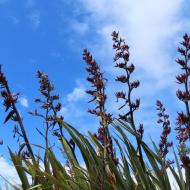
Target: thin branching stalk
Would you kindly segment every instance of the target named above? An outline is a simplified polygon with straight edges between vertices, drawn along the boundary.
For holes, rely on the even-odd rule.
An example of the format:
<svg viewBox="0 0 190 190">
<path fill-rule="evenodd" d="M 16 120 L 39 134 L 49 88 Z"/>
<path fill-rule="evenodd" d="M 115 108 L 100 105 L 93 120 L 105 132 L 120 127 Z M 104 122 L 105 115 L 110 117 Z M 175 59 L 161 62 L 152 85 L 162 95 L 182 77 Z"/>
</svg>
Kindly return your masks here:
<svg viewBox="0 0 190 190">
<path fill-rule="evenodd" d="M 20 127 L 21 132 L 20 134 L 22 138 L 23 138 L 25 143 L 24 143 L 28 150 L 29 155 L 33 162 L 35 162 L 35 159 L 34 154 L 27 136 L 23 122 L 23 120 L 20 115 L 17 109 L 16 104 L 18 98 L 18 94 L 16 95 L 14 95 L 11 91 L 9 87 L 8 82 L 5 77 L 4 74 L 1 69 L 1 64 L 0 67 L 0 80 L 1 90 L 2 88 L 1 94 L 4 99 L 4 105 L 6 109 L 5 111 L 7 112 L 10 108 L 11 110 L 6 118 L 4 122 L 5 123 L 10 119 L 18 123 Z"/>
<path fill-rule="evenodd" d="M 163 129 L 163 130 L 160 136 L 160 140 L 158 153 L 160 156 L 162 160 L 162 168 L 160 170 L 162 174 L 170 165 L 174 163 L 174 161 L 172 160 L 166 159 L 166 157 L 169 151 L 169 148 L 173 146 L 173 142 L 169 142 L 168 140 L 168 136 L 171 132 L 170 122 L 169 117 L 169 115 L 165 113 L 166 111 L 166 110 L 162 102 L 158 100 L 157 100 L 156 104 L 158 112 L 158 118 L 157 123 L 161 125 Z"/>
<path fill-rule="evenodd" d="M 135 70 L 135 66 L 133 64 L 129 64 L 129 60 L 130 56 L 129 47 L 125 42 L 119 35 L 119 32 L 112 32 L 113 48 L 116 52 L 114 58 L 113 58 L 115 63 L 116 63 L 115 67 L 123 70 L 124 71 L 124 75 L 117 76 L 115 80 L 121 83 L 126 84 L 127 90 L 127 95 L 125 92 L 121 91 L 116 93 L 116 97 L 118 101 L 118 99 L 122 99 L 124 100 L 124 104 L 119 108 L 119 110 L 124 108 L 124 107 L 128 106 L 129 111 L 125 114 L 121 115 L 119 115 L 120 119 L 130 123 L 131 126 L 135 133 L 137 133 L 138 128 L 137 130 L 135 123 L 134 116 L 134 112 L 139 108 L 140 104 L 140 99 L 136 99 L 134 102 L 132 99 L 132 91 L 140 85 L 140 83 L 138 80 L 134 81 L 131 81 L 131 75 L 134 71 Z M 136 138 L 137 144 L 137 150 L 139 153 L 139 157 L 141 164 L 141 165 L 145 172 L 145 166 L 143 158 L 142 150 L 140 142 L 138 138 Z M 141 123 L 139 127 L 143 128 L 142 124 Z M 142 139 L 142 135 L 141 133 L 141 137 Z M 138 130 L 141 131 L 143 130 Z"/>
<path fill-rule="evenodd" d="M 176 124 L 177 124 L 176 130 L 178 133 L 177 138 L 179 141 L 179 152 L 181 160 L 185 169 L 186 179 L 186 188 L 189 190 L 190 188 L 190 165 L 189 148 L 185 145 L 186 141 L 190 139 L 190 109 L 189 105 L 190 97 L 190 84 L 189 80 L 190 74 L 190 64 L 189 66 L 190 58 L 190 36 L 186 33 L 183 37 L 183 41 L 180 43 L 182 47 L 178 47 L 178 51 L 182 57 L 183 58 L 178 58 L 176 61 L 180 66 L 183 73 L 179 75 L 176 77 L 177 81 L 177 83 L 182 85 L 184 86 L 184 90 L 177 90 L 176 94 L 179 100 L 183 102 L 185 105 L 185 112 L 178 112 L 177 120 Z"/>
<path fill-rule="evenodd" d="M 83 59 L 86 63 L 87 64 L 87 68 L 86 69 L 89 74 L 88 78 L 87 76 L 87 81 L 89 81 L 92 85 L 92 90 L 87 90 L 86 92 L 92 96 L 92 100 L 88 101 L 90 102 L 95 101 L 96 106 L 95 109 L 89 109 L 88 112 L 95 115 L 99 118 L 99 122 L 100 126 L 98 130 L 98 135 L 94 136 L 102 143 L 103 147 L 103 159 L 105 170 L 106 170 L 110 173 L 109 167 L 107 163 L 109 157 L 111 157 L 114 162 L 117 166 L 118 160 L 115 155 L 115 150 L 114 152 L 112 140 L 109 130 L 109 125 L 112 120 L 112 115 L 106 112 L 105 104 L 107 97 L 105 92 L 106 86 L 105 84 L 107 80 L 108 79 L 104 78 L 103 74 L 101 71 L 99 66 L 93 58 L 89 51 L 85 48 L 83 55 Z M 101 189 L 104 189 L 104 175 L 103 178 L 103 183 Z"/>
</svg>

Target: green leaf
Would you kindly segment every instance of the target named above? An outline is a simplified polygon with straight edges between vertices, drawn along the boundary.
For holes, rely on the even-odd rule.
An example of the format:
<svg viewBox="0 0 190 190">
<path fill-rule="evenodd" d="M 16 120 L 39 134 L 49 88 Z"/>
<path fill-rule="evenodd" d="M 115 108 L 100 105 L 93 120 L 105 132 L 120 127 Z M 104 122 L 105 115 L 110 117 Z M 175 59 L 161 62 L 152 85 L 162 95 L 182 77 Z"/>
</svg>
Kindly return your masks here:
<svg viewBox="0 0 190 190">
<path fill-rule="evenodd" d="M 18 156 L 19 155 L 14 154 L 9 148 L 10 157 L 11 155 L 11 160 L 12 160 L 17 172 L 22 183 L 22 184 L 23 189 L 27 189 L 31 186 L 30 185 L 28 181 L 28 179 L 26 175 L 24 167 L 22 166 L 22 162 Z"/>
</svg>

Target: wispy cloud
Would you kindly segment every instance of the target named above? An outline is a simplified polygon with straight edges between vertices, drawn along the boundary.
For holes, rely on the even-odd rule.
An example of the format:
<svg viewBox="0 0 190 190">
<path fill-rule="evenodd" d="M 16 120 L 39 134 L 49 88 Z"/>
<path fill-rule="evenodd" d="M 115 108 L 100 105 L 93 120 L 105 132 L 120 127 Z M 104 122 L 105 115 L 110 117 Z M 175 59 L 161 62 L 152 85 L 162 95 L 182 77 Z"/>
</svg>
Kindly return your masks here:
<svg viewBox="0 0 190 190">
<path fill-rule="evenodd" d="M 61 111 L 62 114 L 69 120 L 82 120 L 85 118 L 83 118 L 86 114 L 86 109 L 84 107 L 84 102 L 86 101 L 86 97 L 85 88 L 83 84 L 82 84 L 80 80 L 77 80 L 76 83 L 76 87 L 74 87 L 72 91 L 68 94 L 66 96 L 63 103 L 64 105 Z"/>
<path fill-rule="evenodd" d="M 160 0 L 154 1 L 148 0 L 136 1 L 110 0 L 108 4 L 106 0 L 96 0 L 98 1 L 87 0 L 89 1 L 79 0 L 83 5 L 86 11 L 90 12 L 89 21 L 90 25 L 95 25 L 95 29 L 100 36 L 101 40 L 96 41 L 100 43 L 96 50 L 99 54 L 100 45 L 104 56 L 107 56 L 111 54 L 111 39 L 110 35 L 113 30 L 119 30 L 126 39 L 131 47 L 131 51 L 132 59 L 139 68 L 144 72 L 144 76 L 148 75 L 148 81 L 152 79 L 157 83 L 161 83 L 162 88 L 164 85 L 168 86 L 168 82 L 173 80 L 171 77 L 175 70 L 173 57 L 172 57 L 179 34 L 188 30 L 189 24 L 189 20 L 182 17 L 183 8 L 185 1 L 181 0 L 168 1 Z M 106 66 L 109 68 L 110 63 Z"/>
<path fill-rule="evenodd" d="M 37 27 L 39 27 L 41 22 L 40 17 L 41 19 L 40 15 L 41 17 L 40 12 L 41 11 L 36 10 L 32 11 L 28 16 L 28 20 L 29 18 L 30 26 L 35 30 L 39 28 Z"/>
<path fill-rule="evenodd" d="M 172 54 L 175 49 L 176 41 L 180 33 L 188 29 L 188 22 L 182 17 L 182 13 L 184 4 L 183 0 L 166 1 L 162 0 L 153 1 L 149 0 L 135 1 L 125 0 L 127 1 L 119 0 L 110 0 L 108 4 L 106 0 L 99 0 L 95 1 L 91 0 L 86 1 L 84 0 L 78 0 L 82 3 L 85 10 L 90 13 L 88 21 L 91 26 L 93 25 L 100 38 L 97 42 L 99 45 L 95 47 L 95 53 L 104 52 L 100 54 L 106 57 L 111 54 L 111 39 L 110 35 L 113 30 L 119 30 L 131 47 L 131 51 L 132 59 L 144 75 L 148 75 L 147 80 L 151 81 L 152 78 L 158 85 L 168 87 L 168 82 L 173 80 L 171 77 L 175 71 L 175 67 L 173 67 L 173 59 Z M 106 65 L 107 69 L 110 69 L 110 63 Z"/>
<path fill-rule="evenodd" d="M 156 116 L 156 111 L 154 106 L 156 98 L 163 97 L 167 100 L 170 96 L 169 102 L 175 98 L 175 92 L 176 88 L 175 77 L 177 70 L 177 64 L 175 64 L 176 52 L 178 43 L 182 34 L 189 31 L 190 27 L 189 18 L 184 17 L 184 8 L 186 1 L 182 0 L 175 0 L 171 1 L 159 0 L 154 1 L 150 0 L 135 1 L 125 0 L 110 0 L 109 3 L 105 0 L 99 0 L 95 1 L 91 0 L 78 0 L 79 6 L 84 15 L 84 19 L 88 25 L 90 30 L 94 34 L 92 39 L 96 38 L 96 41 L 89 39 L 87 45 L 91 50 L 95 57 L 104 69 L 113 79 L 118 73 L 117 69 L 113 68 L 113 63 L 112 58 L 114 53 L 112 49 L 112 45 L 111 34 L 113 30 L 120 31 L 121 36 L 125 38 L 126 42 L 130 45 L 130 61 L 133 62 L 136 67 L 134 78 L 141 81 L 140 87 L 137 91 L 136 96 L 141 98 L 141 113 L 137 116 L 141 121 L 146 118 L 145 122 L 149 123 L 150 129 L 153 124 L 152 118 Z M 113 93 L 126 87 L 117 86 L 115 82 L 109 82 L 107 90 L 109 99 L 108 108 L 111 108 L 113 112 L 116 112 L 117 107 Z M 110 101 L 111 97 L 114 99 Z M 173 104 L 172 107 L 177 106 Z"/>
<path fill-rule="evenodd" d="M 39 10 L 37 9 L 36 8 L 36 1 L 34 0 L 26 0 L 25 4 L 25 8 L 29 13 L 28 12 L 27 16 L 29 23 L 30 27 L 34 30 L 37 30 L 39 28 L 41 21 L 41 14 Z"/>
<path fill-rule="evenodd" d="M 19 101 L 22 106 L 27 108 L 29 106 L 28 101 L 25 97 L 21 97 L 19 100 Z"/>
<path fill-rule="evenodd" d="M 67 95 L 67 101 L 70 102 L 76 102 L 80 100 L 84 99 L 84 98 L 86 95 L 84 86 L 78 81 L 77 83 L 77 87 L 74 88 L 72 92 Z"/>
<path fill-rule="evenodd" d="M 2 157 L 0 157 L 0 174 L 4 177 L 10 182 L 13 184 L 20 184 L 20 180 L 19 179 L 16 171 L 14 167 L 13 165 L 12 167 L 12 165 L 8 163 L 6 159 Z"/>
<path fill-rule="evenodd" d="M 63 107 L 59 113 L 60 114 L 64 117 L 66 121 L 77 128 L 80 128 L 80 131 L 86 133 L 88 130 L 95 131 L 98 125 L 97 126 L 97 122 L 96 118 L 87 112 L 88 107 L 89 107 L 93 106 L 87 103 L 89 99 L 87 98 L 90 98 L 86 95 L 85 90 L 86 89 L 83 82 L 84 81 L 78 80 L 76 81 L 76 85 L 70 93 L 66 95 L 64 99 L 63 100 Z"/>
<path fill-rule="evenodd" d="M 80 34 L 84 34 L 85 33 L 89 30 L 89 26 L 88 23 L 82 22 L 76 21 L 78 20 L 72 20 L 74 21 L 70 21 L 70 26 L 72 30 Z"/>
</svg>

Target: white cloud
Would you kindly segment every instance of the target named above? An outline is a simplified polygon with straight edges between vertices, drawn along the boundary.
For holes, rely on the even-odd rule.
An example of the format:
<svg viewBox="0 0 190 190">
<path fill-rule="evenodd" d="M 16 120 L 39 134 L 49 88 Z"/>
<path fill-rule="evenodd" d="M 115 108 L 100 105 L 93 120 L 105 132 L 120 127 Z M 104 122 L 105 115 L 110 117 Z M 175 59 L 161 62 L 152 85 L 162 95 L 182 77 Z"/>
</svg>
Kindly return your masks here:
<svg viewBox="0 0 190 190">
<path fill-rule="evenodd" d="M 67 101 L 70 102 L 76 102 L 84 98 L 85 96 L 86 95 L 84 86 L 78 82 L 77 87 L 75 87 L 71 93 L 67 95 Z"/>
<path fill-rule="evenodd" d="M 3 157 L 0 157 L 0 174 L 6 179 L 13 184 L 15 184 L 15 185 L 20 183 L 20 181 L 18 177 L 17 173 L 14 167 L 15 166 L 10 165 Z"/>
<path fill-rule="evenodd" d="M 90 130 L 94 132 L 98 125 L 98 120 L 94 116 L 87 112 L 88 108 L 90 108 L 94 107 L 93 102 L 92 104 L 88 104 L 88 102 L 91 97 L 88 96 L 85 91 L 85 83 L 79 79 L 76 81 L 76 85 L 70 93 L 65 96 L 62 102 L 63 106 L 59 113 L 59 115 L 61 115 L 64 117 L 65 121 L 69 122 L 72 125 L 77 128 L 80 128 L 80 132 L 82 132 L 85 134 Z"/>
<path fill-rule="evenodd" d="M 22 106 L 27 108 L 29 106 L 28 101 L 25 97 L 21 97 L 19 100 L 19 101 Z"/>
<path fill-rule="evenodd" d="M 28 18 L 30 22 L 31 27 L 35 30 L 39 28 L 37 27 L 39 27 L 41 22 L 40 20 L 41 14 L 40 16 L 40 11 L 36 10 L 35 10 L 29 14 L 28 17 Z"/>
<path fill-rule="evenodd" d="M 82 4 L 85 10 L 91 14 L 88 20 L 91 25 L 95 26 L 95 30 L 102 38 L 96 41 L 99 45 L 95 47 L 95 53 L 103 52 L 102 56 L 109 56 L 114 53 L 111 50 L 112 45 L 110 33 L 114 30 L 119 30 L 131 47 L 131 55 L 132 60 L 143 73 L 148 76 L 147 80 L 157 83 L 161 84 L 162 87 L 168 87 L 168 81 L 172 82 L 172 74 L 175 72 L 174 59 L 171 55 L 171 51 L 174 51 L 176 46 L 175 42 L 180 32 L 186 32 L 181 30 L 187 30 L 189 21 L 184 20 L 181 15 L 185 1 L 181 0 L 166 1 L 164 0 L 155 1 L 149 0 L 137 0 L 133 1 L 127 0 L 110 0 L 109 3 L 105 0 L 99 0 L 95 1 L 91 0 L 78 0 Z M 109 71 L 110 69 L 110 61 L 106 66 Z"/>
<path fill-rule="evenodd" d="M 89 40 L 87 46 L 89 46 L 94 56 L 103 61 L 99 62 L 105 71 L 113 76 L 117 75 L 118 73 L 117 69 L 113 68 L 113 61 L 109 58 L 113 58 L 114 52 L 112 46 L 111 34 L 113 30 L 120 31 L 121 36 L 126 40 L 130 47 L 130 60 L 136 67 L 133 77 L 141 81 L 140 87 L 134 94 L 141 98 L 142 105 L 147 107 L 143 113 L 141 114 L 143 118 L 148 116 L 151 106 L 154 111 L 154 104 L 150 106 L 161 93 L 165 94 L 165 98 L 171 96 L 174 100 L 176 86 L 175 81 L 175 77 L 178 68 L 175 62 L 177 45 L 181 38 L 182 34 L 189 31 L 190 27 L 189 18 L 184 18 L 184 7 L 187 1 L 183 0 L 154 0 L 156 1 L 148 0 L 109 0 L 109 2 L 106 0 L 78 0 L 79 4 L 82 8 L 81 12 L 87 13 L 85 19 L 90 29 L 97 34 L 96 37 L 96 42 Z M 113 97 L 113 93 L 124 88 L 121 86 L 115 85 L 118 83 L 109 83 L 110 87 L 107 87 L 108 97 Z M 113 99 L 108 108 L 117 108 L 116 104 Z"/>
<path fill-rule="evenodd" d="M 89 30 L 89 26 L 88 23 L 80 22 L 76 20 L 75 21 L 71 21 L 71 29 L 80 34 L 83 34 Z"/>
</svg>

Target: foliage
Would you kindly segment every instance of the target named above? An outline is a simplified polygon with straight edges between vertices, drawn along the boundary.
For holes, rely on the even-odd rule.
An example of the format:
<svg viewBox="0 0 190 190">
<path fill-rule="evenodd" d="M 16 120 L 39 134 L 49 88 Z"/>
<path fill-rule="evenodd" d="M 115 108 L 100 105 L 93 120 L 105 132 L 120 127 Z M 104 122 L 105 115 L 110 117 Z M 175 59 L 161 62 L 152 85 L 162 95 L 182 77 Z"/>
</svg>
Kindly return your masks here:
<svg viewBox="0 0 190 190">
<path fill-rule="evenodd" d="M 178 83 L 184 85 L 184 90 L 178 90 L 176 94 L 179 100 L 185 103 L 185 112 L 178 112 L 176 126 L 178 145 L 177 153 L 173 150 L 174 159 L 170 161 L 167 157 L 168 152 L 172 150 L 173 142 L 168 142 L 168 136 L 171 132 L 169 117 L 163 104 L 158 100 L 156 104 L 158 112 L 158 123 L 162 126 L 163 130 L 160 136 L 160 142 L 158 147 L 153 140 L 151 145 L 147 144 L 143 139 L 144 129 L 143 124 L 139 124 L 138 129 L 135 121 L 134 112 L 140 107 L 140 99 L 133 100 L 132 92 L 141 84 L 138 80 L 134 81 L 131 80 L 131 75 L 135 70 L 135 66 L 129 63 L 130 54 L 129 47 L 117 32 L 112 32 L 115 66 L 125 72 L 115 79 L 126 86 L 126 92 L 122 91 L 115 93 L 117 100 L 121 99 L 125 102 L 119 109 L 125 109 L 126 113 L 115 116 L 107 112 L 105 103 L 107 98 L 106 91 L 106 84 L 107 80 L 101 71 L 100 67 L 93 58 L 89 51 L 85 49 L 83 54 L 83 58 L 87 65 L 86 69 L 89 74 L 87 79 L 91 84 L 92 89 L 85 91 L 93 97 L 90 102 L 95 101 L 95 108 L 87 111 L 98 117 L 100 126 L 97 134 L 93 134 L 89 131 L 87 137 L 82 134 L 75 128 L 65 121 L 63 117 L 58 114 L 62 106 L 59 100 L 59 96 L 53 93 L 54 87 L 51 83 L 47 75 L 42 72 L 38 71 L 37 76 L 39 80 L 40 86 L 39 90 L 42 97 L 35 99 L 36 103 L 41 104 L 39 110 L 29 111 L 31 115 L 42 118 L 45 125 L 44 130 L 37 127 L 37 130 L 45 142 L 45 147 L 29 143 L 23 120 L 18 111 L 16 105 L 19 94 L 13 94 L 10 89 L 4 74 L 0 68 L 0 80 L 1 94 L 6 113 L 8 113 L 4 121 L 5 124 L 10 120 L 15 121 L 14 136 L 18 138 L 19 150 L 14 152 L 9 148 L 10 156 L 20 179 L 23 190 L 41 189 L 58 190 L 118 190 L 169 190 L 173 189 L 190 190 L 190 167 L 189 148 L 187 142 L 190 138 L 190 110 L 189 106 L 190 96 L 190 84 L 189 82 L 190 70 L 189 62 L 190 58 L 190 36 L 185 34 L 181 43 L 182 46 L 178 50 L 182 57 L 176 60 L 184 72 L 176 77 Z M 59 139 L 61 147 L 60 151 L 66 155 L 67 163 L 62 163 L 56 154 L 54 149 L 50 146 L 49 135 L 54 135 L 54 137 Z M 42 150 L 41 155 L 34 152 L 34 145 Z M 67 140 L 64 131 L 68 133 L 71 139 Z M 132 136 L 137 142 L 130 141 Z M 21 189 L 18 187 L 12 186 L 16 189 Z M 76 146 L 79 151 L 76 151 Z"/>
</svg>

